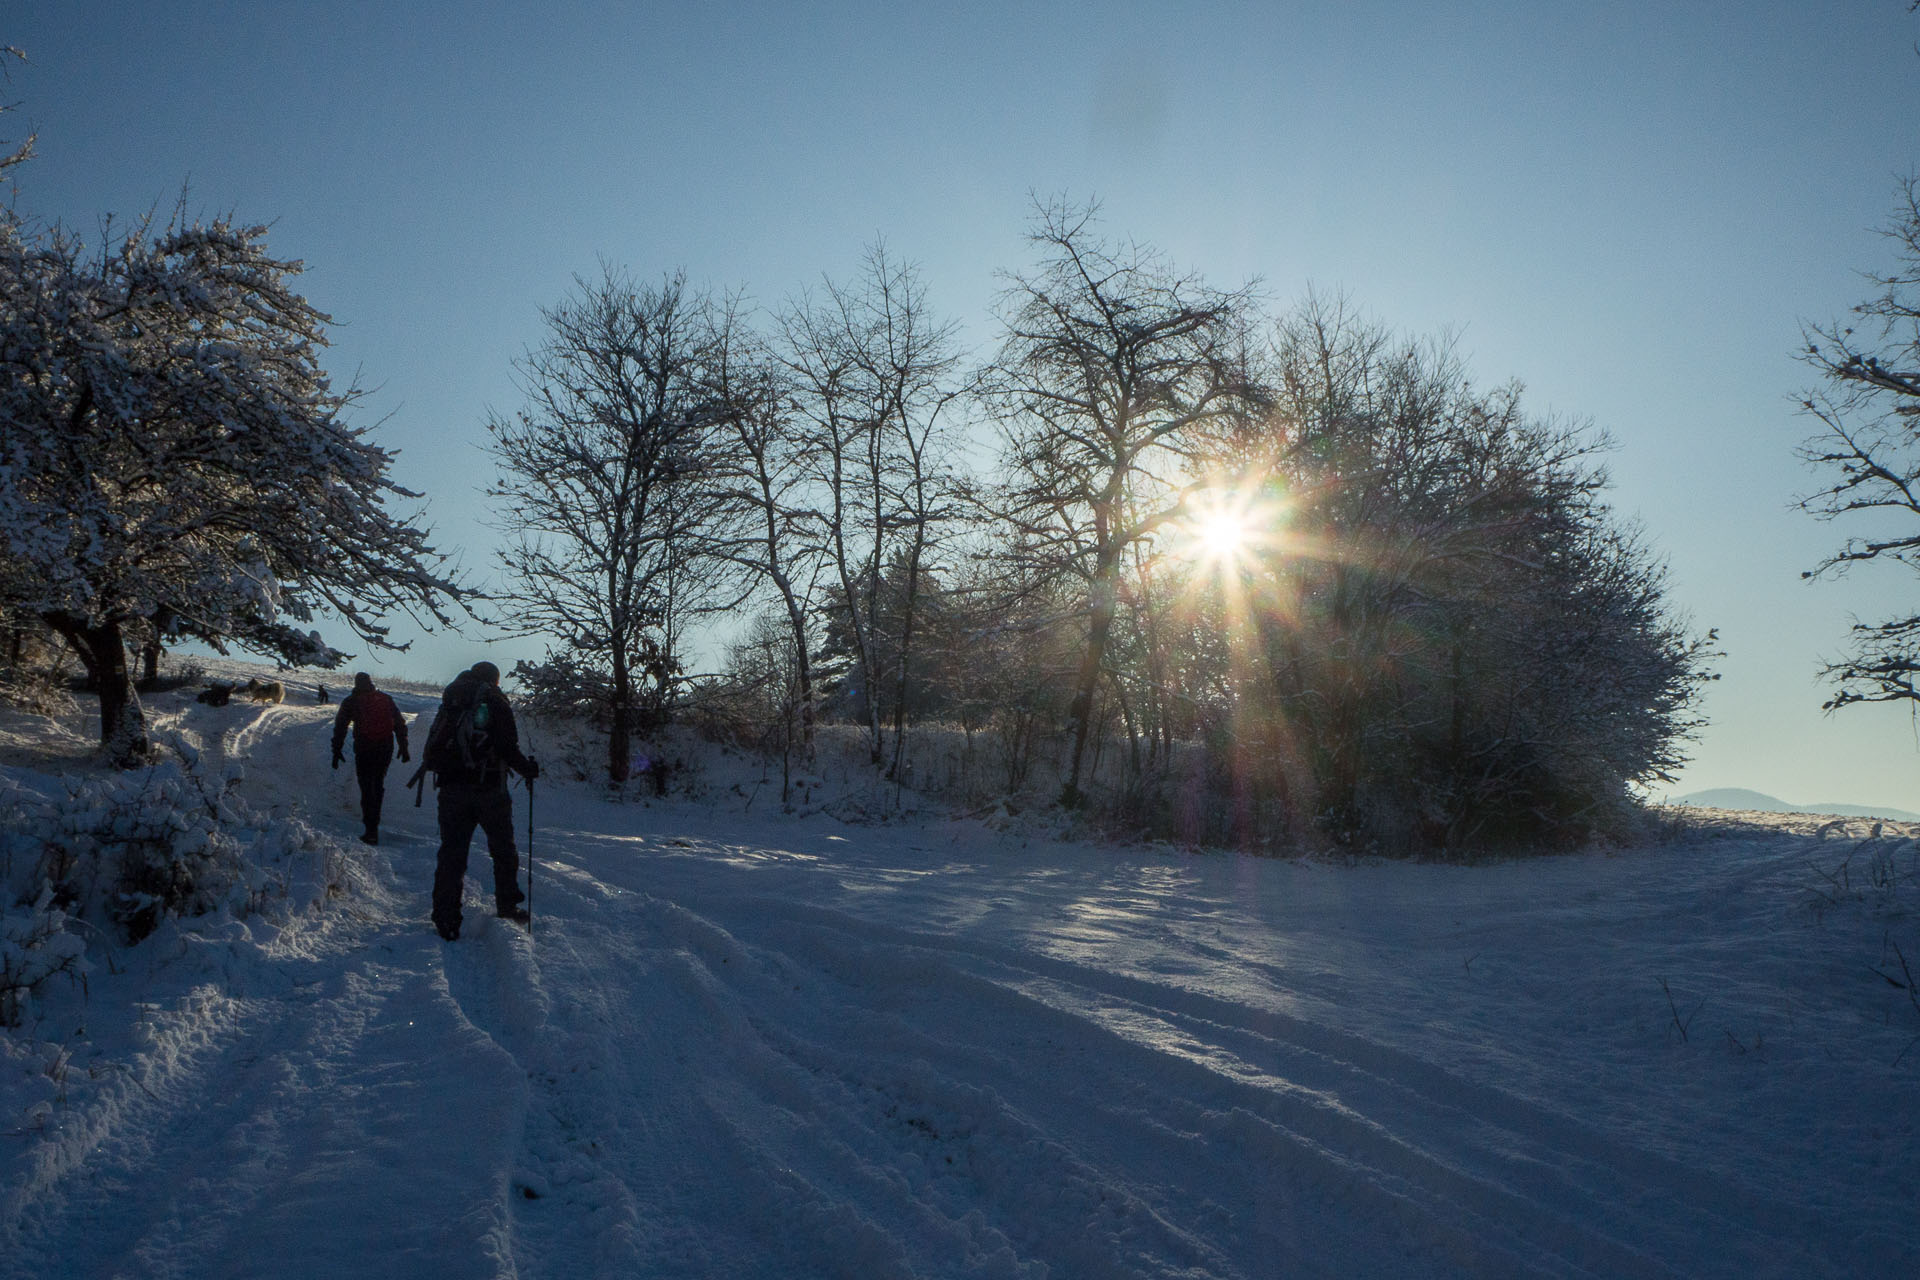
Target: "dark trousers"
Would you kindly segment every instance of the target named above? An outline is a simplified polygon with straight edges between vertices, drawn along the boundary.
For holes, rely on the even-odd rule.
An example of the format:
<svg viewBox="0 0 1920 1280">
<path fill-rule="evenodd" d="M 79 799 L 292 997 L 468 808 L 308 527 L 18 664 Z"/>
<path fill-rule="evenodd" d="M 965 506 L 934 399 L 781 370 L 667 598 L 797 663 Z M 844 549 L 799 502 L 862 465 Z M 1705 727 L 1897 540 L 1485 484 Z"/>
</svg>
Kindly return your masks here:
<svg viewBox="0 0 1920 1280">
<path fill-rule="evenodd" d="M 441 838 L 434 881 L 432 914 L 436 925 L 457 925 L 462 918 L 461 903 L 471 839 L 477 825 L 486 835 L 493 864 L 496 910 L 506 912 L 518 906 L 524 896 L 517 887 L 518 857 L 512 827 L 511 798 L 503 780 L 495 784 L 470 785 L 442 782 L 438 792 L 438 816 Z"/>
<path fill-rule="evenodd" d="M 384 802 L 385 778 L 394 754 L 394 745 L 391 740 L 384 743 L 364 742 L 356 739 L 354 745 L 354 762 L 360 790 L 363 819 L 366 835 L 377 835 Z"/>
</svg>

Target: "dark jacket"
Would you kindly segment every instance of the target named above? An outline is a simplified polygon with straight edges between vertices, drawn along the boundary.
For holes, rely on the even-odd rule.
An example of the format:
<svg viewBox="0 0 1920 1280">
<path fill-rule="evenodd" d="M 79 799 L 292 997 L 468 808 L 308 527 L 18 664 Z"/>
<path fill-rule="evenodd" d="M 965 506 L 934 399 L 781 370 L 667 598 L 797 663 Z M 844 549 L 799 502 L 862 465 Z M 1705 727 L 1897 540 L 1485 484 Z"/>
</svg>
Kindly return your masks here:
<svg viewBox="0 0 1920 1280">
<path fill-rule="evenodd" d="M 472 787 L 497 785 L 504 787 L 508 768 L 523 775 L 532 771 L 531 761 L 520 750 L 517 727 L 511 704 L 498 688 L 469 671 L 463 672 L 444 690 L 441 705 L 429 731 L 427 755 L 422 764 L 436 773 L 440 784 Z M 447 745 L 454 723 L 476 696 L 488 703 L 488 758 L 477 768 L 468 768 L 458 750 Z"/>
<path fill-rule="evenodd" d="M 396 740 L 401 758 L 408 756 L 408 740 L 406 719 L 389 695 L 376 689 L 354 691 L 343 699 L 336 714 L 332 735 L 332 751 L 336 756 L 341 753 L 350 724 L 353 728 L 356 751 L 364 744 L 382 745 Z"/>
</svg>

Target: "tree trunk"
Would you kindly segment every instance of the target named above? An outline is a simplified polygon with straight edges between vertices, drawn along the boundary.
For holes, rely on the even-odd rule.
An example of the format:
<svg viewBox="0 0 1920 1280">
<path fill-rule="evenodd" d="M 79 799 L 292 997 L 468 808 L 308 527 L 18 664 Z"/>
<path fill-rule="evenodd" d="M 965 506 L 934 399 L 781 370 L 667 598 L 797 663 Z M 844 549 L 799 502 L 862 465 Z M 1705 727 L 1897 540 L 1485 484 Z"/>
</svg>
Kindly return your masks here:
<svg viewBox="0 0 1920 1280">
<path fill-rule="evenodd" d="M 798 701 L 801 759 L 810 766 L 813 754 L 815 731 L 813 682 L 808 649 L 806 619 L 802 606 L 785 579 L 776 579 L 783 597 L 794 647 L 796 689 L 795 696 Z"/>
<path fill-rule="evenodd" d="M 905 733 L 910 674 L 910 658 L 915 622 L 920 573 L 920 565 L 924 543 L 924 526 L 917 530 L 909 562 L 901 628 L 894 722 L 894 743 L 893 760 L 887 776 L 897 779 L 904 754 Z"/>
<path fill-rule="evenodd" d="M 67 615 L 47 615 L 44 620 L 68 642 L 81 659 L 99 692 L 101 712 L 100 742 L 103 753 L 117 767 L 132 768 L 148 762 L 152 749 L 143 708 L 133 683 L 122 626 L 116 621 L 93 625 Z"/>
<path fill-rule="evenodd" d="M 1103 553 L 1090 592 L 1090 623 L 1088 640 L 1069 710 L 1073 741 L 1068 780 L 1062 792 L 1061 803 L 1067 807 L 1077 807 L 1084 798 L 1080 790 L 1084 753 L 1092 723 L 1093 705 L 1102 670 L 1116 607 L 1114 578 L 1117 570 L 1117 557 Z"/>
<path fill-rule="evenodd" d="M 1120 677 L 1116 674 L 1112 682 L 1113 694 L 1122 716 L 1129 743 L 1129 783 L 1137 783 L 1143 777 L 1144 767 L 1139 731 L 1131 701 L 1127 696 Z"/>
<path fill-rule="evenodd" d="M 159 661 L 164 652 L 165 639 L 170 635 L 178 617 L 171 608 L 163 605 L 155 613 L 148 623 L 142 654 L 142 679 L 144 687 L 151 689 L 158 679 Z"/>
<path fill-rule="evenodd" d="M 612 700 L 608 746 L 608 778 L 611 785 L 623 787 L 631 767 L 631 738 L 632 676 L 622 642 L 614 646 L 612 679 L 611 684 Z"/>
</svg>

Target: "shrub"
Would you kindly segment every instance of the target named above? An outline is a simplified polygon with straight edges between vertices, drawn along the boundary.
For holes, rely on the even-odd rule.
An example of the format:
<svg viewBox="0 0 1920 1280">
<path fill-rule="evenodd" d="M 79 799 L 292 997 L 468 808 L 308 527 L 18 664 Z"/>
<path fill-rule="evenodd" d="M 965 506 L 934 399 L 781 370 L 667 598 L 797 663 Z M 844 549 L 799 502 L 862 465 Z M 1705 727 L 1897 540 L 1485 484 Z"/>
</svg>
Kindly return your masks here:
<svg viewBox="0 0 1920 1280">
<path fill-rule="evenodd" d="M 260 815 L 234 792 L 243 774 L 236 764 L 218 765 L 179 743 L 172 756 L 142 770 L 67 781 L 65 793 L 51 798 L 16 786 L 0 800 L 0 956 L 0 1021 L 17 1020 L 24 999 L 55 973 L 85 974 L 87 939 L 112 934 L 131 946 L 150 936 L 165 919 L 221 914 L 236 917 L 258 914 L 272 900 L 307 905 L 338 892 L 345 869 L 337 851 L 304 821 Z"/>
</svg>

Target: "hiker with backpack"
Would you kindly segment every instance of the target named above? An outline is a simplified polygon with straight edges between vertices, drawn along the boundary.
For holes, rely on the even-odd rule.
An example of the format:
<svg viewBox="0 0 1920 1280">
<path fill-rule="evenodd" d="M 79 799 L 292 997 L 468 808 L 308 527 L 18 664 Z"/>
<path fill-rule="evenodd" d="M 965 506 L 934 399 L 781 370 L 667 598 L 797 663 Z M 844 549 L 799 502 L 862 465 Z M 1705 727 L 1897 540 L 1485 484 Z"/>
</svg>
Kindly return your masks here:
<svg viewBox="0 0 1920 1280">
<path fill-rule="evenodd" d="M 518 883 L 518 855 L 512 828 L 512 802 L 507 788 L 509 771 L 518 773 L 530 783 L 539 775 L 538 763 L 521 753 L 513 710 L 499 687 L 500 672 L 493 663 L 481 661 L 449 683 L 428 736 L 422 766 L 436 775 L 438 820 L 441 839 L 433 887 L 432 917 L 439 934 L 449 942 L 458 938 L 462 921 L 461 903 L 472 835 L 476 826 L 485 833 L 493 866 L 496 915 L 525 925 L 529 919 Z"/>
<path fill-rule="evenodd" d="M 410 760 L 405 719 L 390 696 L 376 689 L 368 672 L 356 673 L 352 692 L 340 702 L 332 733 L 332 767 L 337 770 L 343 762 L 343 747 L 350 725 L 353 731 L 355 769 L 360 791 L 364 830 L 361 841 L 377 846 L 387 772 L 393 758 L 397 741 L 399 759 L 404 762 Z"/>
</svg>

